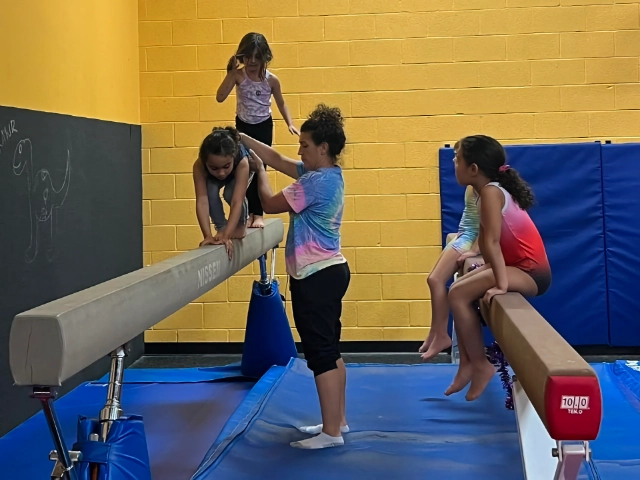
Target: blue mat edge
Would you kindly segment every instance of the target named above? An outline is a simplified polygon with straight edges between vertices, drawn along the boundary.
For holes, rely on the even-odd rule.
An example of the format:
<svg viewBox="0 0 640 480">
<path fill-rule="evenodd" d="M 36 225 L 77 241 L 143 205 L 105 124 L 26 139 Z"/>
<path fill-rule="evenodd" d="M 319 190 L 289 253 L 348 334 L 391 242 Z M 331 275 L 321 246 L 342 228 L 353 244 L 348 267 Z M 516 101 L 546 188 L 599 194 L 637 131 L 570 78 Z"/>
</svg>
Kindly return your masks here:
<svg viewBox="0 0 640 480">
<path fill-rule="evenodd" d="M 243 376 L 238 365 L 225 365 L 227 366 L 206 367 L 164 368 L 142 368 L 126 369 L 124 372 L 123 384 L 175 383 L 195 383 L 211 381 L 230 380 L 236 380 L 257 381 L 257 379 Z M 98 379 L 87 382 L 91 384 L 100 385 L 107 384 L 109 380 L 109 372 Z M 183 377 L 178 379 L 174 377 Z"/>
<path fill-rule="evenodd" d="M 617 360 L 617 362 L 605 364 L 607 370 L 616 381 L 618 387 L 625 396 L 631 405 L 634 406 L 637 411 L 640 412 L 640 382 L 637 377 L 631 373 L 632 370 L 625 360 Z"/>
<path fill-rule="evenodd" d="M 260 379 L 249 392 L 244 400 L 230 417 L 204 458 L 191 480 L 197 480 L 222 458 L 232 444 L 248 426 L 262 408 L 264 404 L 281 380 L 285 372 L 293 366 L 297 358 L 292 358 L 286 367 L 272 366 Z"/>
</svg>

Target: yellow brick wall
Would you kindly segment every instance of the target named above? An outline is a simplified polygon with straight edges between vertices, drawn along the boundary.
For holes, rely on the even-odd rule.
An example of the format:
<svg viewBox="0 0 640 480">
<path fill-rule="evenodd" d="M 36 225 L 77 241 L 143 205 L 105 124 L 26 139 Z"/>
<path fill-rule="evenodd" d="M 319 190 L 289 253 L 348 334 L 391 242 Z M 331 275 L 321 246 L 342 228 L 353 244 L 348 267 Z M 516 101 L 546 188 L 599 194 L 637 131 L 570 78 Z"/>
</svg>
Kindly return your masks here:
<svg viewBox="0 0 640 480">
<path fill-rule="evenodd" d="M 196 221 L 193 187 L 189 172 L 200 141 L 213 125 L 233 123 L 235 98 L 218 105 L 214 97 L 228 59 L 244 34 L 255 30 L 267 35 L 275 54 L 272 70 L 280 77 L 288 105 L 298 123 L 320 101 L 339 106 L 345 114 L 349 145 L 343 158 L 347 192 L 342 242 L 354 276 L 344 306 L 344 340 L 420 340 L 430 325 L 429 296 L 425 278 L 438 257 L 440 233 L 437 163 L 437 148 L 466 134 L 484 132 L 506 143 L 561 142 L 608 138 L 618 142 L 640 137 L 640 87 L 639 80 L 640 26 L 638 1 L 609 0 L 139 0 L 141 112 L 143 125 L 144 235 L 145 263 L 150 264 L 197 246 L 201 239 Z M 256 263 L 148 332 L 146 341 L 242 341 L 251 283 L 259 274 Z M 295 143 L 276 109 L 275 145 L 295 157 Z M 279 190 L 287 184 L 285 177 L 270 171 L 271 184 Z M 285 280 L 281 252 L 278 261 L 279 279 Z"/>
</svg>

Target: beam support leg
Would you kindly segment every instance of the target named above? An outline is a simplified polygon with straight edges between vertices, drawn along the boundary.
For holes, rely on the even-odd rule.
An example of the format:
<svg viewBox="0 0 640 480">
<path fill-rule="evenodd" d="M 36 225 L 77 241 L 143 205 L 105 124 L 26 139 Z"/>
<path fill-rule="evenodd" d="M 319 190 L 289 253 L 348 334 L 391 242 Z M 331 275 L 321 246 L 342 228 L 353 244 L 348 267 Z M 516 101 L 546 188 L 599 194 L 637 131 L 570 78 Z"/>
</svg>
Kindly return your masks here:
<svg viewBox="0 0 640 480">
<path fill-rule="evenodd" d="M 52 451 L 49 458 L 56 462 L 53 471 L 51 475 L 51 479 L 72 480 L 78 480 L 77 471 L 74 467 L 74 462 L 79 461 L 81 456 L 79 452 L 70 452 L 68 451 L 54 406 L 54 400 L 56 395 L 56 391 L 49 387 L 34 387 L 32 397 L 38 399 L 41 403 L 42 407 L 56 450 Z"/>
<path fill-rule="evenodd" d="M 126 355 L 124 345 L 116 349 L 111 355 L 111 365 L 106 403 L 99 416 L 101 428 L 101 441 L 106 441 L 109 430 L 113 422 L 122 416 L 123 412 L 121 405 L 122 388 L 124 372 L 124 359 Z"/>
<path fill-rule="evenodd" d="M 582 463 L 590 460 L 590 451 L 589 442 L 585 441 L 584 442 L 574 443 L 559 441 L 557 449 L 553 449 L 552 454 L 554 457 L 558 457 L 558 463 L 555 475 L 553 480 L 577 480 Z"/>
<path fill-rule="evenodd" d="M 272 283 L 275 278 L 276 260 L 276 248 L 275 246 L 272 250 L 271 263 L 271 271 L 270 282 L 268 283 Z"/>
</svg>

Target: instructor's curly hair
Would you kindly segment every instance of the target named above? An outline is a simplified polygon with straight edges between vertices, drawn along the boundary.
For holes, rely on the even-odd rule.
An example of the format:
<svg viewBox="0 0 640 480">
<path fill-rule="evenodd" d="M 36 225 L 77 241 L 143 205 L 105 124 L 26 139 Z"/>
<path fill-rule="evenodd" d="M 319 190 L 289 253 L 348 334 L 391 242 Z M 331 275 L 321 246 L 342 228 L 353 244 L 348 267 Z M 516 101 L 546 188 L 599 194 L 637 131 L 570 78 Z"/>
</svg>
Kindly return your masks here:
<svg viewBox="0 0 640 480">
<path fill-rule="evenodd" d="M 462 156 L 467 165 L 476 164 L 481 171 L 492 181 L 498 182 L 513 198 L 522 210 L 527 210 L 535 204 L 535 198 L 532 190 L 526 181 L 522 179 L 517 171 L 506 164 L 506 154 L 503 147 L 498 141 L 491 137 L 483 135 L 472 135 L 460 140 L 459 145 Z"/>
<path fill-rule="evenodd" d="M 326 142 L 328 146 L 329 154 L 336 164 L 340 154 L 344 148 L 346 143 L 346 136 L 344 130 L 344 121 L 340 109 L 336 107 L 330 107 L 321 102 L 309 115 L 307 119 L 302 125 L 300 131 L 310 133 L 313 141 L 317 146 Z"/>
</svg>

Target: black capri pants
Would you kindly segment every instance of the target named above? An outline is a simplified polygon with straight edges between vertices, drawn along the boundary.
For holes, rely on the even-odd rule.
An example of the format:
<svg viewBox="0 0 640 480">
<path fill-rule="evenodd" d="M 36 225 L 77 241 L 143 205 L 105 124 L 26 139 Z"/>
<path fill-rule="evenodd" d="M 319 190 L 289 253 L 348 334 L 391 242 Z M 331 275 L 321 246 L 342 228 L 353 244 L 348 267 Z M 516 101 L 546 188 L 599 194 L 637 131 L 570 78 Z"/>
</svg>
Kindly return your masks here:
<svg viewBox="0 0 640 480">
<path fill-rule="evenodd" d="M 236 115 L 236 126 L 237 130 L 262 143 L 272 147 L 273 135 L 273 121 L 272 117 L 258 124 L 250 124 L 243 121 Z M 263 217 L 264 213 L 258 193 L 258 182 L 256 176 L 255 181 L 251 182 L 248 187 L 246 193 L 246 197 L 248 201 L 248 205 L 249 213 Z M 265 163 L 264 167 L 266 171 L 267 167 Z"/>
<path fill-rule="evenodd" d="M 317 376 L 337 368 L 336 362 L 341 358 L 340 349 L 342 301 L 350 282 L 350 270 L 347 262 L 327 267 L 301 280 L 291 279 L 290 287 L 292 307 L 295 325 L 301 339 L 304 355 L 309 369 Z"/>
</svg>

